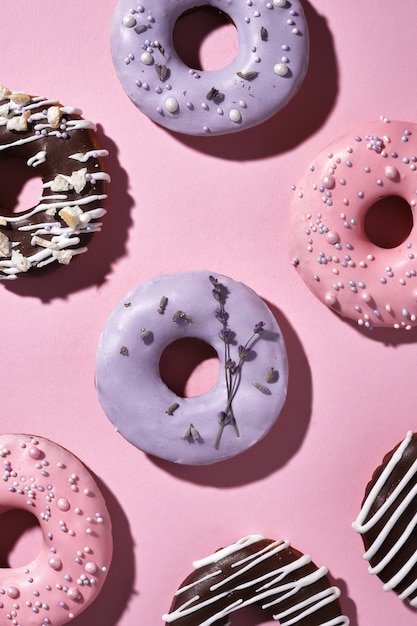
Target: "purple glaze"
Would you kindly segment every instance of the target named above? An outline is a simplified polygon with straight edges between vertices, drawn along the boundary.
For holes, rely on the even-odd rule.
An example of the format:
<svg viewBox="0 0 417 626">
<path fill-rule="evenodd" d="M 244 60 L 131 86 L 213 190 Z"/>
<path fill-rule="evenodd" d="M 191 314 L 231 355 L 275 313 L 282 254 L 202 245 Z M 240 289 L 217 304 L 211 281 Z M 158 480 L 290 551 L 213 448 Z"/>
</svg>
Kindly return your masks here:
<svg viewBox="0 0 417 626">
<path fill-rule="evenodd" d="M 225 328 L 218 312 L 221 305 L 213 295 L 214 288 L 208 271 L 194 271 L 151 278 L 133 289 L 116 305 L 106 322 L 99 341 L 96 358 L 96 385 L 99 399 L 105 412 L 117 430 L 131 443 L 145 452 L 177 463 L 199 465 L 214 463 L 239 454 L 259 441 L 274 424 L 285 402 L 288 376 L 287 354 L 281 331 L 271 311 L 252 289 L 227 277 L 215 275 L 225 295 L 224 309 L 228 314 L 227 325 L 232 331 L 232 344 L 225 344 L 220 335 Z M 174 341 L 186 337 L 199 338 L 213 347 L 219 356 L 219 377 L 213 389 L 197 397 L 181 398 L 169 389 L 159 375 L 159 362 L 164 349 Z M 241 364 L 241 378 L 231 406 L 237 424 L 231 423 L 229 413 L 217 447 L 221 416 L 227 410 L 228 393 L 225 364 L 232 360 L 239 364 L 239 345 L 245 346 L 250 337 L 248 358 Z M 252 334 L 261 320 L 265 324 L 259 333 Z"/>
<path fill-rule="evenodd" d="M 285 106 L 299 88 L 307 70 L 309 51 L 308 30 L 300 0 L 196 0 L 146 0 L 141 4 L 128 0 L 120 0 L 114 13 L 111 31 L 111 43 L 113 62 L 120 81 L 128 96 L 139 109 L 155 122 L 177 132 L 194 135 L 221 134 L 236 132 L 263 122 Z M 224 68 L 213 71 L 200 71 L 187 67 L 178 56 L 173 44 L 173 32 L 176 21 L 186 11 L 204 5 L 213 6 L 227 14 L 236 25 L 239 47 L 235 59 Z"/>
</svg>

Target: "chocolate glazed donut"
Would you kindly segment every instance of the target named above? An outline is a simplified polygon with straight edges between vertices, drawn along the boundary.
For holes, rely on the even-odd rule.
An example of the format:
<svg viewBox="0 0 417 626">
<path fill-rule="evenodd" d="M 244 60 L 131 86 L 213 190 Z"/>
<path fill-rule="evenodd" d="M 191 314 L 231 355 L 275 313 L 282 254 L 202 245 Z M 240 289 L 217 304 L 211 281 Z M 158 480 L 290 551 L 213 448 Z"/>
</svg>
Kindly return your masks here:
<svg viewBox="0 0 417 626">
<path fill-rule="evenodd" d="M 231 613 L 251 604 L 259 605 L 268 617 L 278 621 L 283 626 L 348 626 L 350 620 L 342 614 L 338 600 L 341 590 L 329 584 L 327 567 L 317 567 L 308 555 L 304 555 L 290 546 L 288 542 L 270 540 L 257 535 L 251 535 L 226 548 L 221 549 L 205 559 L 194 563 L 195 571 L 186 578 L 176 593 L 169 613 L 161 618 L 168 624 L 172 623 L 176 626 L 207 626 L 211 625 L 224 626 L 230 623 L 228 617 Z"/>
<path fill-rule="evenodd" d="M 353 524 L 353 528 L 362 535 L 365 550 L 364 559 L 370 562 L 369 572 L 378 576 L 384 584 L 382 588 L 386 591 L 393 590 L 403 600 L 407 600 L 413 606 L 417 606 L 417 541 L 416 537 L 417 515 L 416 508 L 417 486 L 417 435 L 409 431 L 404 440 L 385 456 L 382 463 L 375 471 L 365 491 L 365 495 L 361 510 L 356 520 Z"/>
<path fill-rule="evenodd" d="M 81 118 L 82 110 L 72 107 L 64 107 L 58 101 L 32 96 L 0 87 L 0 159 L 15 157 L 24 159 L 30 168 L 35 168 L 43 183 L 39 204 L 20 213 L 0 214 L 0 278 L 13 279 L 22 273 L 31 272 L 53 263 L 68 264 L 73 256 L 86 251 L 86 245 L 94 232 L 99 231 L 101 226 L 100 219 L 105 213 L 102 204 L 106 197 L 105 190 L 109 177 L 103 170 L 103 159 L 108 153 L 98 147 L 95 124 Z"/>
</svg>

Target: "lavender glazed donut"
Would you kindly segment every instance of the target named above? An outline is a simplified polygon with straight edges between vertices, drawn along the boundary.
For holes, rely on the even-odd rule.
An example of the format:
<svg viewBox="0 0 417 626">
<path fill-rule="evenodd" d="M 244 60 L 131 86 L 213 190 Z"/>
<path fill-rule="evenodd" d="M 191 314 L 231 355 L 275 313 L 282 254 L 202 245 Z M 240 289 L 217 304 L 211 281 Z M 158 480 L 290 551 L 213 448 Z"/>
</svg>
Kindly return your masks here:
<svg viewBox="0 0 417 626">
<path fill-rule="evenodd" d="M 250 535 L 225 548 L 220 549 L 213 554 L 193 563 L 195 571 L 186 578 L 176 593 L 169 613 L 162 616 L 166 624 L 178 626 L 207 626 L 211 625 L 224 626 L 230 623 L 228 616 L 246 606 L 254 604 L 258 605 L 268 617 L 278 621 L 283 626 L 349 626 L 349 619 L 343 615 L 338 600 L 341 591 L 329 583 L 327 566 L 317 567 L 308 555 L 304 555 L 284 541 L 274 541 L 258 535 Z"/>
<path fill-rule="evenodd" d="M 308 31 L 301 3 L 297 0 L 196 0 L 178 0 L 174 3 L 163 0 L 146 0 L 140 4 L 131 0 L 119 0 L 112 22 L 111 39 L 112 56 L 118 77 L 129 98 L 148 117 L 162 126 L 180 133 L 199 135 L 232 133 L 254 126 L 269 118 L 286 104 L 300 87 L 307 69 L 309 52 Z M 239 48 L 235 59 L 224 68 L 212 71 L 201 71 L 187 67 L 178 56 L 173 43 L 173 33 L 176 21 L 183 14 L 200 6 L 212 6 L 230 17 L 237 29 Z"/>
<path fill-rule="evenodd" d="M 367 328 L 382 327 L 404 328 L 408 330 L 417 325 L 417 228 L 413 216 L 416 205 L 417 181 L 417 124 L 388 120 L 383 117 L 377 121 L 371 122 L 333 142 L 314 159 L 295 190 L 290 216 L 290 246 L 293 265 L 311 291 L 325 304 L 344 317 L 348 318 Z M 369 216 L 373 215 L 376 227 L 385 214 L 380 201 L 394 202 L 401 199 L 407 206 L 405 225 L 410 224 L 403 234 L 405 239 L 389 243 L 389 233 L 376 234 L 369 227 Z M 394 230 L 402 213 L 402 208 L 388 226 L 389 231 Z"/>
<path fill-rule="evenodd" d="M 354 530 L 361 534 L 365 549 L 364 559 L 369 562 L 369 573 L 378 576 L 382 582 L 384 591 L 394 591 L 400 599 L 408 601 L 411 606 L 417 607 L 417 541 L 416 537 L 417 517 L 416 508 L 417 486 L 417 435 L 409 431 L 403 441 L 384 457 L 382 463 L 375 471 L 365 490 L 365 495 L 359 515 L 353 525 Z"/>
<path fill-rule="evenodd" d="M 106 212 L 102 206 L 106 196 L 105 191 L 109 176 L 104 171 L 104 158 L 109 153 L 98 146 L 95 125 L 81 117 L 82 111 L 76 108 L 62 106 L 59 101 L 30 96 L 21 92 L 11 92 L 8 88 L 0 87 L 0 159 L 14 157 L 25 160 L 28 167 L 37 172 L 42 179 L 43 187 L 39 204 L 22 212 L 0 215 L 0 279 L 14 279 L 23 273 L 32 273 L 53 263 L 68 264 L 74 256 L 86 251 L 92 234 L 100 230 L 101 224 L 100 219 Z"/>
<path fill-rule="evenodd" d="M 45 438 L 16 434 L 2 434 L 0 438 L 0 463 L 2 467 L 2 480 L 0 484 L 0 514 L 10 510 L 22 509 L 35 516 L 42 531 L 42 547 L 39 555 L 27 565 L 0 569 L 0 624 L 4 626 L 12 624 L 23 626 L 61 626 L 79 614 L 96 599 L 105 581 L 112 557 L 113 545 L 110 515 L 94 478 L 81 461 L 67 450 Z"/>
<path fill-rule="evenodd" d="M 148 280 L 129 292 L 116 306 L 105 323 L 98 345 L 96 359 L 96 385 L 99 399 L 105 412 L 117 430 L 131 443 L 146 453 L 178 463 L 194 465 L 209 464 L 229 458 L 251 447 L 266 434 L 277 419 L 286 398 L 288 369 L 286 349 L 280 329 L 271 311 L 252 289 L 227 277 L 211 275 L 209 271 L 195 271 L 156 277 Z M 197 397 L 179 397 L 161 379 L 159 368 L 162 352 L 174 341 L 189 337 L 200 339 L 214 348 L 218 356 L 220 367 L 219 379 L 211 390 Z"/>
</svg>

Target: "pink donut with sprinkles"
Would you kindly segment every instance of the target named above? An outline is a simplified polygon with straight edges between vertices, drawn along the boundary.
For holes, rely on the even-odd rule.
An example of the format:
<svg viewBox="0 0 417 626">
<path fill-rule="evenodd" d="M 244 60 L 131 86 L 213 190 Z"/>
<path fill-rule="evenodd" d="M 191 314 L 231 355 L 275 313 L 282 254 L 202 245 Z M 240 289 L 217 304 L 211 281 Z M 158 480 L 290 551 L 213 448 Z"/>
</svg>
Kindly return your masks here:
<svg viewBox="0 0 417 626">
<path fill-rule="evenodd" d="M 408 330 L 417 325 L 417 230 L 413 220 L 417 197 L 417 124 L 381 118 L 345 135 L 315 157 L 294 191 L 290 221 L 290 248 L 293 265 L 311 291 L 332 310 L 366 328 L 389 327 Z"/>
<path fill-rule="evenodd" d="M 6 434 L 0 436 L 0 463 L 2 467 L 2 480 L 0 484 L 0 513 L 17 509 L 25 510 L 36 517 L 42 532 L 42 545 L 40 553 L 33 561 L 20 567 L 0 568 L 0 625 L 14 624 L 20 626 L 61 626 L 83 611 L 98 595 L 106 578 L 112 556 L 113 544 L 110 517 L 104 500 L 92 475 L 78 458 L 57 444 L 43 438 L 26 435 Z"/>
<path fill-rule="evenodd" d="M 309 54 L 308 29 L 300 0 L 145 0 L 141 3 L 130 0 L 119 0 L 113 17 L 111 33 L 112 56 L 117 75 L 127 95 L 136 106 L 153 121 L 176 132 L 194 135 L 207 135 L 231 133 L 257 125 L 270 117 L 287 104 L 302 84 L 307 69 Z M 219 70 L 205 71 L 188 67 L 180 58 L 174 46 L 173 36 L 176 22 L 184 14 L 202 6 L 210 6 L 229 17 L 236 28 L 238 39 L 238 51 L 232 62 Z"/>
</svg>

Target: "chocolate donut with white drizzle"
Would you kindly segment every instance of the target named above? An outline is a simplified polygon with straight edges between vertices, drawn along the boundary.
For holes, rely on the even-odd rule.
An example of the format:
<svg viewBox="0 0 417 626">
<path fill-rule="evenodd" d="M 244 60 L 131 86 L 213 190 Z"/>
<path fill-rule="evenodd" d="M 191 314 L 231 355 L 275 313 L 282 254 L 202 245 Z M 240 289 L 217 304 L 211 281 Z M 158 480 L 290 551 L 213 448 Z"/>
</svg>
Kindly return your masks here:
<svg viewBox="0 0 417 626">
<path fill-rule="evenodd" d="M 417 435 L 410 430 L 403 441 L 384 457 L 382 464 L 374 472 L 371 480 L 367 485 L 360 513 L 353 524 L 353 528 L 362 535 L 365 550 L 364 559 L 370 562 L 369 573 L 377 575 L 384 584 L 382 588 L 386 591 L 392 590 L 403 600 L 407 600 L 411 606 L 417 607 L 417 542 L 416 538 L 417 516 L 416 508 L 417 488 Z"/>
<path fill-rule="evenodd" d="M 329 583 L 326 567 L 317 567 L 308 555 L 304 555 L 284 541 L 274 541 L 258 535 L 250 535 L 225 548 L 219 550 L 210 556 L 194 563 L 195 571 L 186 578 L 176 593 L 169 613 L 162 616 L 166 624 L 178 626 L 208 626 L 212 624 L 226 626 L 229 622 L 228 615 L 250 604 L 257 604 L 273 619 L 278 621 L 283 626 L 349 626 L 349 619 L 342 614 L 338 599 L 341 590 Z"/>
<path fill-rule="evenodd" d="M 21 92 L 12 92 L 4 87 L 0 87 L 0 159 L 15 157 L 25 160 L 29 168 L 35 168 L 42 180 L 42 192 L 39 204 L 19 213 L 0 214 L 0 279 L 13 279 L 24 273 L 31 273 L 53 263 L 68 264 L 75 255 L 85 252 L 92 234 L 101 228 L 100 220 L 105 213 L 103 202 L 106 198 L 106 186 L 110 179 L 104 168 L 104 158 L 109 152 L 100 148 L 96 135 L 96 125 L 82 118 L 80 109 L 62 106 L 59 101 L 31 96 Z"/>
</svg>

